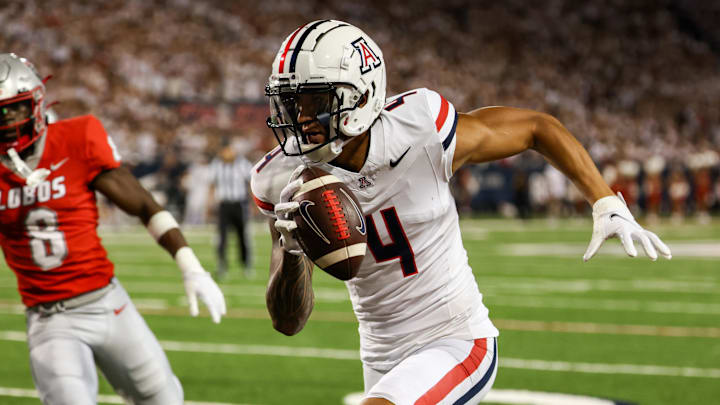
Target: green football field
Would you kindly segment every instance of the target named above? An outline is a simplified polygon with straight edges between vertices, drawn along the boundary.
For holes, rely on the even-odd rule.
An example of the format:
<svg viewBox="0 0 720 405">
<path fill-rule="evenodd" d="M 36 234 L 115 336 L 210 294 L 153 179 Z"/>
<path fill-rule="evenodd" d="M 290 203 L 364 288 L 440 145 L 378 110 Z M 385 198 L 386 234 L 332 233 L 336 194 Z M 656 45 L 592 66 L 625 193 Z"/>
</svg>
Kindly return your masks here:
<svg viewBox="0 0 720 405">
<path fill-rule="evenodd" d="M 562 221 L 555 223 L 543 219 L 527 222 L 503 220 L 468 220 L 462 222 L 465 244 L 477 280 L 493 320 L 501 331 L 499 342 L 499 372 L 488 403 L 587 404 L 609 403 L 581 398 L 599 398 L 634 404 L 720 404 L 720 225 L 661 225 L 652 227 L 673 249 L 674 259 L 654 262 L 644 258 L 627 259 L 616 240 L 609 241 L 589 264 L 580 260 L 591 231 L 590 221 Z M 334 404 L 353 403 L 348 395 L 362 391 L 362 371 L 358 356 L 358 331 L 344 284 L 317 270 L 314 277 L 316 307 L 303 332 L 291 338 L 274 331 L 265 310 L 264 295 L 269 257 L 268 235 L 263 224 L 254 224 L 257 277 L 248 281 L 235 266 L 222 285 L 230 309 L 220 325 L 214 325 L 204 311 L 198 319 L 188 316 L 181 278 L 171 258 L 154 243 L 143 228 L 101 229 L 101 234 L 120 279 L 163 346 L 184 388 L 188 404 Z M 29 369 L 22 312 L 14 275 L 3 262 L 0 279 L 0 404 L 38 404 Z M 213 229 L 186 231 L 188 239 L 209 271 L 214 268 Z M 105 381 L 100 382 L 101 403 L 122 403 Z M 573 394 L 574 400 L 542 393 Z"/>
</svg>

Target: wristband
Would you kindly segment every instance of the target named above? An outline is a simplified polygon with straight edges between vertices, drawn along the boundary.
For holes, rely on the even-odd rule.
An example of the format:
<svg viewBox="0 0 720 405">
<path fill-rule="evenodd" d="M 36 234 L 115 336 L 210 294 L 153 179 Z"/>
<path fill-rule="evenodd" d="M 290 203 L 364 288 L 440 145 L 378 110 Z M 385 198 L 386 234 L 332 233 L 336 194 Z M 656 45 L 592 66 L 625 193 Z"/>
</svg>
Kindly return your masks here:
<svg viewBox="0 0 720 405">
<path fill-rule="evenodd" d="M 189 246 L 184 246 L 177 250 L 175 254 L 175 259 L 176 263 L 181 270 L 183 274 L 196 273 L 203 273 L 204 269 L 196 256 L 192 250 Z"/>
<path fill-rule="evenodd" d="M 168 231 L 175 228 L 180 228 L 177 222 L 172 215 L 167 210 L 163 210 L 156 213 L 151 217 L 146 226 L 149 232 L 153 238 L 157 241 Z"/>
</svg>

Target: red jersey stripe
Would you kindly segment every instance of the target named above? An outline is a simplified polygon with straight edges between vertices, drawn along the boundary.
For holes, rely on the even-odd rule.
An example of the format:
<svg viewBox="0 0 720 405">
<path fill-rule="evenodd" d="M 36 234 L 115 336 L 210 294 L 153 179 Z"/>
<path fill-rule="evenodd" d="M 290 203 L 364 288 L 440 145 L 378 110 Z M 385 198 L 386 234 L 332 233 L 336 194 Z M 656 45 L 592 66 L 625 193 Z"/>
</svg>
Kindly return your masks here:
<svg viewBox="0 0 720 405">
<path fill-rule="evenodd" d="M 259 199 L 254 195 L 253 194 L 253 198 L 257 206 L 262 209 L 268 211 L 274 211 L 274 205 L 270 203 L 263 201 Z"/>
<path fill-rule="evenodd" d="M 430 405 L 439 403 L 444 398 L 459 384 L 477 370 L 487 353 L 487 338 L 475 339 L 475 344 L 467 358 L 448 372 L 442 379 L 415 402 L 415 405 Z"/>
<path fill-rule="evenodd" d="M 436 127 L 438 132 L 440 130 L 444 124 L 447 118 L 449 109 L 449 103 L 444 97 L 440 96 L 441 100 L 441 105 L 439 114 L 435 122 Z"/>
<path fill-rule="evenodd" d="M 279 62 L 278 73 L 277 71 L 278 74 L 283 73 L 285 60 L 290 47 L 295 37 L 301 29 L 305 27 L 308 24 L 304 24 L 294 31 L 290 37 L 286 45 L 282 55 Z"/>
</svg>

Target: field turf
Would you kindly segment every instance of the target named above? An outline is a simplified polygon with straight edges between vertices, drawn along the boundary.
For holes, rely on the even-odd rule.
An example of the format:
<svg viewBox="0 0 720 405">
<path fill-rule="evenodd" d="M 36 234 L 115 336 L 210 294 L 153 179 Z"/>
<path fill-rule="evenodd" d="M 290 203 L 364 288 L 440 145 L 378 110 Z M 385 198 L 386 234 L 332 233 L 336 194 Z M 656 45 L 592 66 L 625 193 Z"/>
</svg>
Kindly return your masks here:
<svg viewBox="0 0 720 405">
<path fill-rule="evenodd" d="M 502 332 L 499 340 L 500 364 L 495 390 L 522 390 L 574 394 L 638 404 L 720 404 L 720 225 L 672 225 L 668 223 L 652 227 L 674 250 L 674 259 L 652 262 L 644 257 L 626 258 L 615 240 L 608 242 L 591 262 L 583 263 L 581 258 L 592 228 L 589 221 L 548 221 L 543 219 L 526 222 L 503 220 L 462 220 L 465 245 L 477 280 L 493 320 Z M 187 403 L 260 404 L 342 404 L 346 394 L 362 391 L 362 371 L 358 356 L 358 330 L 344 285 L 317 270 L 314 277 L 316 304 L 311 320 L 300 334 L 290 338 L 273 331 L 265 308 L 264 295 L 269 257 L 269 242 L 265 224 L 254 224 L 257 277 L 247 280 L 236 266 L 221 284 L 230 310 L 220 325 L 214 325 L 203 311 L 198 319 L 188 316 L 181 278 L 171 258 L 154 243 L 143 228 L 101 228 L 101 234 L 119 278 L 165 348 L 176 374 L 183 383 Z M 14 276 L 3 261 L 0 271 L 0 404 L 36 404 L 24 337 L 24 319 Z M 188 239 L 209 271 L 214 267 L 213 231 L 209 229 L 186 230 Z M 101 403 L 120 403 L 104 379 L 100 385 Z"/>
</svg>

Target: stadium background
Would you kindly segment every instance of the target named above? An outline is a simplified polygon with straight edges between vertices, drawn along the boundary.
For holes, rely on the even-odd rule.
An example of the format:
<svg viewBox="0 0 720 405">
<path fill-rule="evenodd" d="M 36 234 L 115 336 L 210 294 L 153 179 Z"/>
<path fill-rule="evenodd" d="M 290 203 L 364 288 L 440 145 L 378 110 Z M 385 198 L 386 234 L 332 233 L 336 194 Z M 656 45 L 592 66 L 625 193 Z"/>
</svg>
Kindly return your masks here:
<svg viewBox="0 0 720 405">
<path fill-rule="evenodd" d="M 419 86 L 438 90 L 461 111 L 488 105 L 506 105 L 536 109 L 556 115 L 587 148 L 615 190 L 621 191 L 639 217 L 685 252 L 666 264 L 629 263 L 611 254 L 581 268 L 577 260 L 589 235 L 589 222 L 464 220 L 463 227 L 479 283 L 506 336 L 505 344 L 513 358 L 542 359 L 532 346 L 547 349 L 547 360 L 640 364 L 691 369 L 700 376 L 632 374 L 558 372 L 554 377 L 509 365 L 497 387 L 580 393 L 644 403 L 704 403 L 701 398 L 718 397 L 720 276 L 716 273 L 720 231 L 712 217 L 720 208 L 720 28 L 720 5 L 713 2 L 680 1 L 470 1 L 364 2 L 320 1 L 176 1 L 7 0 L 0 3 L 0 49 L 29 57 L 43 75 L 54 75 L 48 83 L 49 99 L 61 101 L 52 108 L 60 118 L 89 113 L 99 116 L 136 175 L 188 225 L 199 225 L 190 235 L 208 269 L 214 265 L 210 215 L 205 219 L 207 187 L 195 177 L 227 138 L 253 161 L 276 144 L 264 121 L 268 111 L 262 93 L 275 52 L 288 32 L 308 21 L 330 17 L 350 21 L 365 30 L 383 49 L 388 71 L 389 95 Z M 161 340 L 319 347 L 354 350 L 358 341 L 342 285 L 318 273 L 315 281 L 320 293 L 314 322 L 295 340 L 280 339 L 271 331 L 262 304 L 262 280 L 229 279 L 223 287 L 234 310 L 216 333 L 200 320 L 185 320 L 181 288 L 171 262 L 139 231 L 126 229 L 127 218 L 104 205 L 102 234 L 122 278 Z M 361 389 L 359 365 L 343 360 L 274 359 L 255 354 L 220 360 L 190 351 L 190 355 L 170 354 L 191 399 L 268 404 L 294 397 L 297 403 L 338 403 L 342 393 Z M 531 151 L 518 157 L 459 171 L 454 186 L 459 208 L 468 217 L 586 217 L 590 210 L 573 189 Z M 31 387 L 23 347 L 17 343 L 23 324 L 12 274 L 3 263 L 0 303 L 0 348 L 12 361 L 0 368 L 0 403 L 37 403 L 11 399 L 3 389 Z M 560 321 L 653 327 L 675 333 L 589 335 L 550 331 L 547 324 Z M 506 319 L 543 322 L 542 337 L 514 327 Z M 268 258 L 263 225 L 257 225 L 258 268 L 263 269 Z M 274 391 L 272 381 L 293 379 L 286 393 Z M 582 301 L 578 278 L 590 285 L 589 302 Z M 577 247 L 572 256 L 563 252 L 568 246 Z M 213 366 L 216 361 L 228 368 L 226 373 Z M 666 388 L 652 391 L 649 382 Z M 673 355 L 657 356 L 668 347 Z M 551 245 L 531 245 L 539 239 Z M 582 348 L 571 353 L 565 345 Z"/>
<path fill-rule="evenodd" d="M 193 192 L 203 194 L 203 187 L 182 180 L 217 151 L 222 138 L 232 138 L 252 160 L 275 144 L 264 124 L 267 111 L 263 93 L 270 65 L 280 43 L 295 27 L 313 19 L 338 18 L 358 24 L 381 45 L 387 60 L 389 95 L 419 86 L 437 89 L 461 111 L 488 105 L 506 105 L 536 109 L 554 114 L 582 141 L 615 189 L 620 190 L 634 209 L 653 214 L 698 215 L 705 221 L 708 210 L 718 210 L 718 148 L 720 144 L 720 76 L 718 72 L 720 33 L 716 23 L 720 7 L 715 2 L 622 0 L 599 2 L 548 1 L 540 4 L 518 0 L 498 2 L 446 1 L 397 2 L 285 1 L 237 2 L 221 1 L 11 1 L 0 10 L 0 45 L 33 60 L 43 75 L 52 74 L 48 99 L 61 101 L 55 108 L 61 118 L 90 112 L 101 118 L 126 160 L 146 184 L 168 198 L 169 205 L 181 218 Z M 533 152 L 516 158 L 467 170 L 456 176 L 457 195 L 461 209 L 522 215 L 546 212 L 568 214 L 587 209 L 580 196 Z"/>
</svg>

